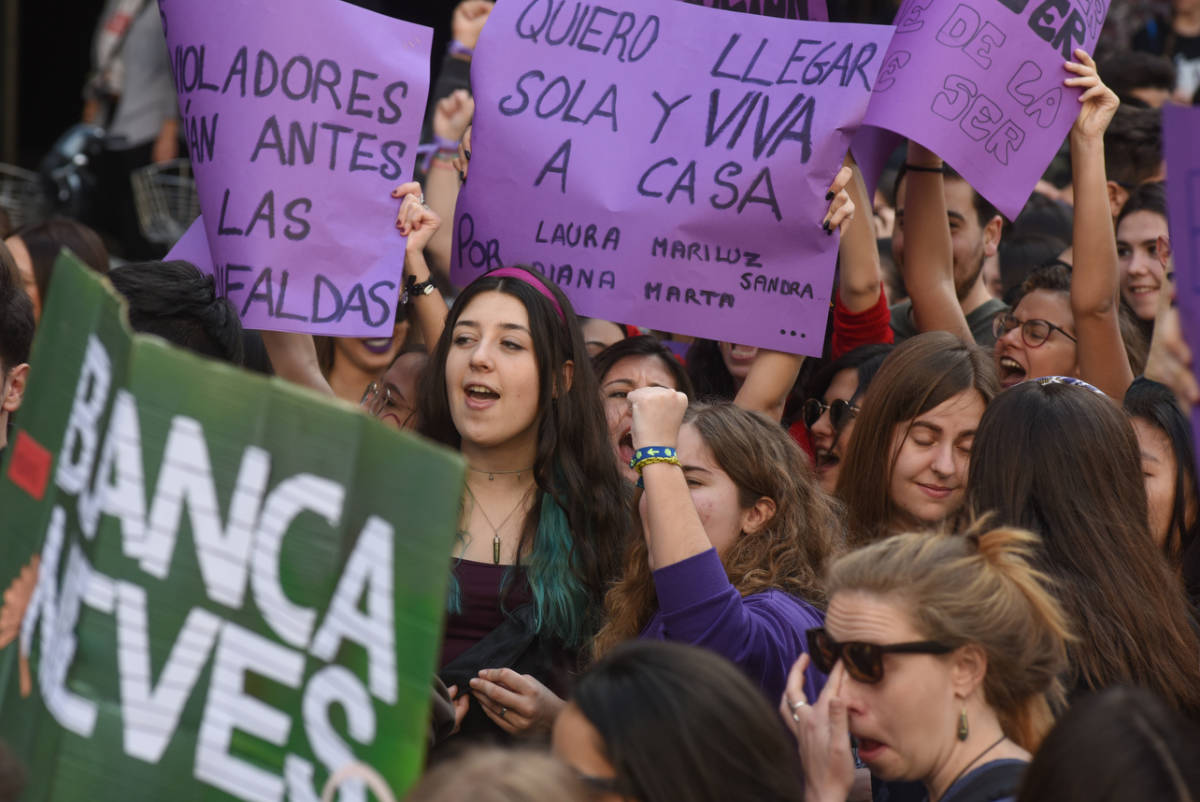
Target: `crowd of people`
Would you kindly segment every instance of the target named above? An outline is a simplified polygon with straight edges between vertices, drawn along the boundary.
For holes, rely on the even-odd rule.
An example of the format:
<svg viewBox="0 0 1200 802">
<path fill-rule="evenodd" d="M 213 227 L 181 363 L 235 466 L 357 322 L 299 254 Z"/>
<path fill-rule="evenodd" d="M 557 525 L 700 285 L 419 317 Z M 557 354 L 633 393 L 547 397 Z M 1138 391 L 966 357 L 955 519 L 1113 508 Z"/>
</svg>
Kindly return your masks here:
<svg viewBox="0 0 1200 802">
<path fill-rule="evenodd" d="M 128 298 L 131 325 L 207 356 L 290 380 L 459 452 L 467 465 L 437 677 L 433 678 L 429 767 L 410 800 L 922 800 L 1200 800 L 1200 498 L 1190 413 L 1200 396 L 1174 302 L 1160 108 L 1200 97 L 1200 0 L 1174 0 L 1168 14 L 1145 21 L 1130 42 L 1064 63 L 1063 86 L 1081 89 L 1075 125 L 1022 214 L 1009 221 L 935 153 L 910 141 L 895 155 L 873 196 L 849 153 L 829 189 L 822 225 L 842 235 L 824 355 L 815 359 L 655 330 L 655 321 L 581 319 L 566 294 L 538 270 L 511 264 L 456 288 L 448 276 L 455 199 L 470 170 L 473 103 L 465 68 L 490 6 L 487 0 L 463 0 L 430 111 L 431 153 L 420 180 L 397 186 L 395 230 L 406 237 L 403 304 L 390 338 L 362 340 L 243 330 L 234 309 L 195 266 L 180 262 L 117 262 L 99 235 L 75 220 L 53 219 L 0 235 L 0 448 L 37 366 L 28 356 L 58 249 L 66 246 Z"/>
</svg>

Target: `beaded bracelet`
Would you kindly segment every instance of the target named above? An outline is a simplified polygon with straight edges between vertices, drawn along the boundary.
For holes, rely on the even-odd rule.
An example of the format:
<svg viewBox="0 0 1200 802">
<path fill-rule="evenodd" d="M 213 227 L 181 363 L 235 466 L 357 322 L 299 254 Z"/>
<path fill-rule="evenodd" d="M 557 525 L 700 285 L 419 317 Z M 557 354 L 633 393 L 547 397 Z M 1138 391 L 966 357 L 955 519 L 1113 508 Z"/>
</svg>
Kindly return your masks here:
<svg viewBox="0 0 1200 802">
<path fill-rule="evenodd" d="M 630 467 L 640 474 L 645 465 L 659 463 L 680 464 L 675 449 L 670 447 L 653 446 L 636 449 L 630 461 Z"/>
</svg>

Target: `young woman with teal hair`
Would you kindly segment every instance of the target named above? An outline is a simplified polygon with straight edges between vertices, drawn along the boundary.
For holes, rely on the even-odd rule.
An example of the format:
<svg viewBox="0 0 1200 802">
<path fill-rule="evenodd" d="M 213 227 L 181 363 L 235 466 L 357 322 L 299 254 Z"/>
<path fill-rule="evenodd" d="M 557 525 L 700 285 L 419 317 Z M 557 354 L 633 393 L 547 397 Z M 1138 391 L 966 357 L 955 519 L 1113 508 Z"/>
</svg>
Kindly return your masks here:
<svg viewBox="0 0 1200 802">
<path fill-rule="evenodd" d="M 418 393 L 419 432 L 462 453 L 468 467 L 440 672 L 453 697 L 462 733 L 494 732 L 509 712 L 480 692 L 471 701 L 466 683 L 483 669 L 507 668 L 533 677 L 564 695 L 567 674 L 578 666 L 578 656 L 599 627 L 604 589 L 617 575 L 625 538 L 632 529 L 628 490 L 613 459 L 598 383 L 593 372 L 576 315 L 564 294 L 543 275 L 514 266 L 482 274 L 459 295 L 449 313 L 419 290 L 428 276 L 423 259 L 408 259 L 411 310 L 425 332 L 444 318 L 439 337 L 426 336 L 434 344 Z M 412 194 L 401 203 L 400 226 L 409 235 L 438 221 Z"/>
</svg>

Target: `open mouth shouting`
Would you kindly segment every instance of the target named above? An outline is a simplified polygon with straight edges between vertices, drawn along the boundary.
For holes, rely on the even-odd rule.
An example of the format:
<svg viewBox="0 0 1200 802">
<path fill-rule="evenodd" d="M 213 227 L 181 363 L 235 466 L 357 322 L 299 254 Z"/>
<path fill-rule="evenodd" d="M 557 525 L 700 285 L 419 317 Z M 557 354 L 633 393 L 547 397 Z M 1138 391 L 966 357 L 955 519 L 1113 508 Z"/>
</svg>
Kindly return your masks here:
<svg viewBox="0 0 1200 802">
<path fill-rule="evenodd" d="M 1005 355 L 998 358 L 997 365 L 999 380 L 1002 387 L 1007 388 L 1024 381 L 1027 377 L 1027 369 L 1016 360 L 1010 356 Z"/>
<path fill-rule="evenodd" d="M 617 452 L 620 465 L 627 465 L 632 458 L 635 451 L 632 444 L 632 437 L 631 430 L 625 430 L 618 442 L 618 448 Z"/>
<path fill-rule="evenodd" d="M 474 382 L 466 385 L 464 389 L 467 407 L 474 410 L 484 410 L 495 404 L 500 398 L 499 392 L 482 383 Z"/>
</svg>

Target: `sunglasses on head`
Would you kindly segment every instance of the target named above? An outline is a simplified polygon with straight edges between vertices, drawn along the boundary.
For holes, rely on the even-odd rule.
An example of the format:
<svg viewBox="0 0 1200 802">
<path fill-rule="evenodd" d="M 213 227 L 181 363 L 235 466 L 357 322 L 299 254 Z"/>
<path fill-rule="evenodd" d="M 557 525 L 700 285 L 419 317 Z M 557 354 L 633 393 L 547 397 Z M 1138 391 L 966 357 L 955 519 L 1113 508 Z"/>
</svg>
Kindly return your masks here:
<svg viewBox="0 0 1200 802">
<path fill-rule="evenodd" d="M 934 641 L 921 641 L 890 644 L 878 644 L 853 641 L 840 643 L 834 640 L 824 628 L 813 628 L 806 631 L 808 650 L 813 664 L 821 673 L 830 674 L 836 663 L 841 660 L 849 675 L 856 681 L 873 684 L 882 681 L 884 676 L 883 655 L 888 654 L 946 654 L 953 650 L 950 646 Z"/>
<path fill-rule="evenodd" d="M 858 407 L 842 399 L 837 399 L 828 404 L 816 398 L 811 398 L 805 401 L 802 412 L 804 421 L 807 427 L 811 429 L 827 409 L 830 416 L 830 420 L 834 430 L 839 430 L 860 411 Z"/>
</svg>

